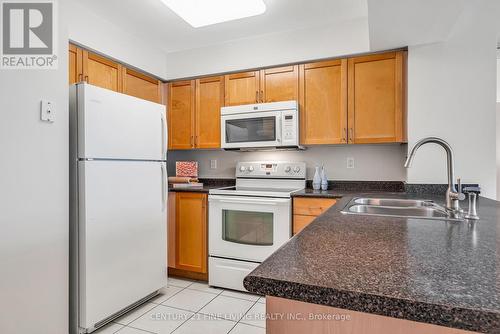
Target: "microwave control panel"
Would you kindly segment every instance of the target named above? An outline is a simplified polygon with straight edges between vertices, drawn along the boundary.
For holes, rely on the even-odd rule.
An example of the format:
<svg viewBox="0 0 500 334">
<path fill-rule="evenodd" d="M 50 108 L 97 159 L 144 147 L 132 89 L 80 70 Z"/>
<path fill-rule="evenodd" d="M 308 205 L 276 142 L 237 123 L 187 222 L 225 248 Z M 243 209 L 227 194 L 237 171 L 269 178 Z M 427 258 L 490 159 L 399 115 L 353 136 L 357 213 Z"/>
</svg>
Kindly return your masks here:
<svg viewBox="0 0 500 334">
<path fill-rule="evenodd" d="M 299 142 L 298 133 L 298 112 L 291 110 L 282 112 L 282 146 L 298 146 Z"/>
</svg>

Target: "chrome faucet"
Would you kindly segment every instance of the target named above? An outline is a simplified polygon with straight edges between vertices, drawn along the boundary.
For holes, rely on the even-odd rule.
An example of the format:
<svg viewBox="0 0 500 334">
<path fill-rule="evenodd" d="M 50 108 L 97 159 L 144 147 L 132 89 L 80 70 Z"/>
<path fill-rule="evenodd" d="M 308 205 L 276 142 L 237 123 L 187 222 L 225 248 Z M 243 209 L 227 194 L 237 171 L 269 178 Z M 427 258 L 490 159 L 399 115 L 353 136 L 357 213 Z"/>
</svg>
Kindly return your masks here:
<svg viewBox="0 0 500 334">
<path fill-rule="evenodd" d="M 429 137 L 422 139 L 415 144 L 407 158 L 407 159 L 404 165 L 407 168 L 411 167 L 412 162 L 416 152 L 421 146 L 428 143 L 432 143 L 437 144 L 444 148 L 447 156 L 447 164 L 448 188 L 446 192 L 446 208 L 450 211 L 455 214 L 459 214 L 463 211 L 460 207 L 459 201 L 465 199 L 465 195 L 461 192 L 461 184 L 460 179 L 458 179 L 459 187 L 458 192 L 455 186 L 454 179 L 454 161 L 453 152 L 451 146 L 447 142 L 442 139 L 435 137 Z"/>
</svg>

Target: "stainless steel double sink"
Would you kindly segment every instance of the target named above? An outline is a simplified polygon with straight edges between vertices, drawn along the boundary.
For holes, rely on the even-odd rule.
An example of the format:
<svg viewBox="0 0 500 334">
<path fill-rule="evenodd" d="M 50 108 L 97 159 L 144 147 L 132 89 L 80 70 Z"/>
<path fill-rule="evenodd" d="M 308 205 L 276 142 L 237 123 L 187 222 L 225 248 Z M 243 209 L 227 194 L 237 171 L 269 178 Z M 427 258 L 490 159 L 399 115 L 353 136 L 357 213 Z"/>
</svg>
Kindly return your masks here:
<svg viewBox="0 0 500 334">
<path fill-rule="evenodd" d="M 388 198 L 353 198 L 341 212 L 345 214 L 352 214 L 376 216 L 388 216 L 408 218 L 433 219 L 444 220 L 450 220 L 461 221 L 461 218 L 452 216 L 446 209 L 436 204 L 430 200 L 394 199 Z"/>
</svg>

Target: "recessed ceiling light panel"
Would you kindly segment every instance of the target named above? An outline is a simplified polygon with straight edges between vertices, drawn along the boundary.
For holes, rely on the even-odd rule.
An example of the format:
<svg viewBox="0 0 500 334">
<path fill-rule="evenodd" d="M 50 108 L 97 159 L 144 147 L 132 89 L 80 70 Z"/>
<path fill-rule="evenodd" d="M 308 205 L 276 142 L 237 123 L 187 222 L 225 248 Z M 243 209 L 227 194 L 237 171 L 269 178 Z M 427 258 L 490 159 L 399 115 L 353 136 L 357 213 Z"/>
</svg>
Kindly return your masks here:
<svg viewBox="0 0 500 334">
<path fill-rule="evenodd" d="M 196 28 L 223 22 L 249 17 L 263 14 L 266 10 L 266 6 L 263 0 L 162 0 L 169 8 L 192 26 Z"/>
</svg>

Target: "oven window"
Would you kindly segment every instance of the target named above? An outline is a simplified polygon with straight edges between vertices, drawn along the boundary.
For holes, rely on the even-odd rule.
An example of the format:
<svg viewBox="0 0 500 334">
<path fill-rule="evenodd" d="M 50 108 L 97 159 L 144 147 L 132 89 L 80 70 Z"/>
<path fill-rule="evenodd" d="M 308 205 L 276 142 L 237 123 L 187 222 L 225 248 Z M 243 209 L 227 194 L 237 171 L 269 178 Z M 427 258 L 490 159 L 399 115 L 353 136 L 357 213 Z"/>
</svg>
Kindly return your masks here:
<svg viewBox="0 0 500 334">
<path fill-rule="evenodd" d="M 226 133 L 226 143 L 252 142 L 269 141 L 276 141 L 276 117 L 271 116 L 269 117 L 247 118 L 242 119 L 228 120 L 225 121 Z"/>
<path fill-rule="evenodd" d="M 222 214 L 223 218 L 222 231 L 222 236 L 223 240 L 242 244 L 268 246 L 273 245 L 273 213 L 265 212 L 237 211 L 239 210 L 223 210 Z"/>
</svg>

